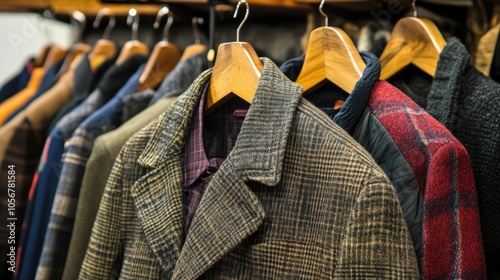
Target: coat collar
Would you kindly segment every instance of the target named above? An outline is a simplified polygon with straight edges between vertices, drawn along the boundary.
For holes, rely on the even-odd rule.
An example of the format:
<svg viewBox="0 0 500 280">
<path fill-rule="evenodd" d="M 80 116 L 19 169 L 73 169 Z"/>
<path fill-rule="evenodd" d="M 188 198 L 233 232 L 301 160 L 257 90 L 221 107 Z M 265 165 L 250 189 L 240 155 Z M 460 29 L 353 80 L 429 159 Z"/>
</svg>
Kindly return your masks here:
<svg viewBox="0 0 500 280">
<path fill-rule="evenodd" d="M 184 245 L 181 240 L 183 220 L 182 213 L 182 174 L 183 151 L 190 129 L 190 123 L 204 86 L 210 78 L 211 70 L 207 70 L 196 79 L 188 90 L 177 99 L 158 120 L 152 128 L 153 134 L 137 162 L 151 171 L 138 180 L 131 189 L 137 213 L 146 238 L 167 277 L 174 279 L 194 279 L 200 276 L 226 254 L 258 229 L 266 215 L 264 209 L 256 196 L 247 185 L 247 181 L 256 181 L 268 186 L 275 186 L 280 182 L 286 145 L 295 111 L 302 94 L 302 88 L 285 77 L 274 63 L 266 58 L 262 58 L 264 68 L 252 103 L 246 116 L 237 140 L 233 149 L 210 182 L 200 203 Z"/>
<path fill-rule="evenodd" d="M 368 52 L 359 52 L 366 66 L 362 76 L 358 81 L 355 86 L 352 93 L 348 96 L 339 112 L 333 118 L 334 122 L 348 132 L 351 133 L 358 123 L 369 102 L 371 92 L 376 83 L 379 79 L 380 73 L 380 64 L 376 56 Z M 283 73 L 292 81 L 296 81 L 304 63 L 305 57 L 303 54 L 302 56 L 285 61 L 280 68 Z M 324 87 L 317 90 L 322 91 L 328 94 L 329 89 Z"/>
<path fill-rule="evenodd" d="M 286 143 L 295 110 L 302 93 L 302 88 L 285 77 L 274 63 L 266 58 L 262 58 L 264 68 L 254 97 L 233 150 L 226 160 L 231 160 L 235 165 L 236 171 L 246 180 L 257 181 L 269 186 L 275 186 L 281 179 L 281 167 L 284 155 Z M 188 90 L 178 98 L 161 118 L 154 129 L 154 133 L 139 159 L 138 163 L 143 166 L 153 168 L 158 167 L 173 155 L 178 155 L 182 153 L 190 127 L 191 117 L 194 113 L 204 85 L 208 82 L 211 74 L 211 68 L 203 73 L 196 79 Z"/>
<path fill-rule="evenodd" d="M 447 42 L 440 55 L 434 78 L 428 97 L 427 107 L 425 108 L 431 115 L 448 128 L 453 127 L 456 120 L 458 108 L 456 104 L 460 103 L 460 99 L 463 98 L 461 88 L 466 75 L 467 71 L 471 69 L 469 55 L 465 47 L 458 38 L 451 37 Z"/>
</svg>

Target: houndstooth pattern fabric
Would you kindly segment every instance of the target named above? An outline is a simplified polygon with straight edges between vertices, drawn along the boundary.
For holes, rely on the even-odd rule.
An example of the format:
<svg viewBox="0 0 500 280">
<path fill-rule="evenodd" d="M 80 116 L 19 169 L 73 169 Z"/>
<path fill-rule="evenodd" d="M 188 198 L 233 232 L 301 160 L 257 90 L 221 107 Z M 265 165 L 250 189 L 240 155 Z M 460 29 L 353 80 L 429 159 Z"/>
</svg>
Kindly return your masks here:
<svg viewBox="0 0 500 280">
<path fill-rule="evenodd" d="M 323 113 L 301 97 L 302 89 L 287 79 L 270 60 L 263 58 L 264 68 L 257 91 L 244 122 L 234 148 L 211 180 L 201 201 L 186 239 L 182 240 L 183 218 L 182 214 L 183 150 L 194 111 L 203 86 L 210 79 L 211 71 L 206 71 L 156 120 L 133 136 L 122 149 L 113 168 L 104 193 L 79 278 L 84 279 L 119 278 L 124 279 L 345 279 L 382 278 L 415 279 L 419 277 L 416 259 L 405 222 L 392 185 L 367 152 Z"/>
</svg>

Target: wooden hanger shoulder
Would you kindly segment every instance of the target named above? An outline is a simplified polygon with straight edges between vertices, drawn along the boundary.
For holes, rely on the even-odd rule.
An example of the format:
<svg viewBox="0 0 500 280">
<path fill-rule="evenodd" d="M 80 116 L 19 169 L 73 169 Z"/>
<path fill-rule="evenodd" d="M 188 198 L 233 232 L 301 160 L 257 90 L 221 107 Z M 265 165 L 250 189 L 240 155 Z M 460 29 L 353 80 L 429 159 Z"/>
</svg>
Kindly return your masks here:
<svg viewBox="0 0 500 280">
<path fill-rule="evenodd" d="M 352 92 L 357 82 L 361 77 L 366 66 L 352 41 L 345 32 L 340 29 L 331 27 L 321 27 L 316 29 L 311 33 L 303 67 L 296 81 L 299 84 L 303 87 L 306 94 L 327 80 L 335 84 L 348 93 Z"/>
<path fill-rule="evenodd" d="M 35 66 L 38 67 L 43 67 L 45 61 L 51 49 L 54 45 L 53 44 L 49 44 L 45 46 L 44 47 L 36 58 L 35 61 Z"/>
<path fill-rule="evenodd" d="M 107 39 L 99 39 L 96 43 L 92 49 L 92 50 L 89 55 L 89 60 L 92 61 L 98 57 L 103 57 L 107 59 L 108 59 L 114 56 L 117 50 L 116 49 L 116 44 L 111 41 Z"/>
<path fill-rule="evenodd" d="M 131 56 L 137 54 L 148 55 L 149 51 L 149 49 L 145 44 L 141 42 L 136 40 L 132 40 L 125 43 L 116 62 L 117 65 L 121 64 Z"/>
<path fill-rule="evenodd" d="M 214 105 L 224 102 L 234 94 L 251 104 L 255 93 L 258 86 L 261 73 L 263 69 L 263 65 L 255 51 L 251 45 L 245 42 L 234 42 L 230 43 L 224 43 L 219 46 L 210 82 L 210 89 L 206 103 L 206 110 L 218 107 Z"/>
<path fill-rule="evenodd" d="M 184 51 L 180 60 L 182 60 L 181 61 L 193 56 L 204 52 L 207 48 L 208 47 L 202 44 L 193 44 L 188 46 L 187 46 Z"/>
<path fill-rule="evenodd" d="M 165 41 L 161 41 L 156 44 L 140 77 L 139 82 L 139 89 L 142 90 L 153 88 L 160 84 L 163 80 L 171 71 L 176 65 L 180 59 L 180 53 L 176 45 Z"/>
<path fill-rule="evenodd" d="M 62 66 L 60 70 L 59 71 L 60 73 L 64 73 L 69 69 L 72 62 L 73 61 L 79 56 L 91 50 L 91 48 L 89 45 L 82 43 L 76 43 L 71 49 L 66 56 Z"/>
<path fill-rule="evenodd" d="M 382 68 L 381 75 L 381 79 L 385 80 L 391 77 L 408 65 L 413 64 L 429 75 L 434 76 L 439 58 L 440 54 L 446 43 L 443 37 L 434 23 L 428 19 L 411 17 L 406 17 L 397 22 L 391 34 L 391 36 L 380 58 Z"/>
<path fill-rule="evenodd" d="M 46 70 L 52 66 L 53 64 L 62 59 L 67 55 L 68 52 L 69 51 L 56 46 L 52 46 L 44 62 L 43 67 Z"/>
</svg>

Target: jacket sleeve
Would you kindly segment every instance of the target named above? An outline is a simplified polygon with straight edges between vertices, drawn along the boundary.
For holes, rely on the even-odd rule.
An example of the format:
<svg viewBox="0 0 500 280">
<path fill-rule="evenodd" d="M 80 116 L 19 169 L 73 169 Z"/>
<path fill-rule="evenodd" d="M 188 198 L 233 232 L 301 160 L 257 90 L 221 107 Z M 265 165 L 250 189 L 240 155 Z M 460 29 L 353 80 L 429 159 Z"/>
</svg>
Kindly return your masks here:
<svg viewBox="0 0 500 280">
<path fill-rule="evenodd" d="M 121 245 L 122 215 L 122 209 L 123 186 L 122 182 L 123 156 L 123 151 L 121 151 L 116 160 L 105 188 L 101 201 L 95 222 L 92 229 L 90 240 L 79 276 L 79 279 L 109 279 L 111 275 L 116 272 L 116 268 L 122 265 L 116 262 L 122 259 L 119 255 L 122 253 L 120 249 Z"/>
<path fill-rule="evenodd" d="M 62 279 L 77 279 L 79 274 L 92 231 L 92 226 L 95 221 L 106 184 L 111 172 L 115 158 L 109 152 L 104 141 L 99 136 L 96 140 L 87 164 L 81 187 L 80 194 L 74 228 L 79 230 L 73 230 L 70 245 Z"/>
<path fill-rule="evenodd" d="M 360 193 L 351 210 L 342 239 L 333 279 L 419 279 L 419 273 L 416 258 L 403 215 L 393 187 L 389 182 L 382 179 L 375 179 L 375 181 L 368 183 Z"/>
<path fill-rule="evenodd" d="M 431 159 L 427 174 L 424 195 L 423 237 L 422 258 L 422 275 L 425 279 L 434 278 L 457 279 L 471 277 L 477 279 L 482 279 L 486 278 L 479 214 L 477 195 L 472 171 L 468 154 L 464 147 L 457 142 L 450 142 L 436 150 Z"/>
</svg>

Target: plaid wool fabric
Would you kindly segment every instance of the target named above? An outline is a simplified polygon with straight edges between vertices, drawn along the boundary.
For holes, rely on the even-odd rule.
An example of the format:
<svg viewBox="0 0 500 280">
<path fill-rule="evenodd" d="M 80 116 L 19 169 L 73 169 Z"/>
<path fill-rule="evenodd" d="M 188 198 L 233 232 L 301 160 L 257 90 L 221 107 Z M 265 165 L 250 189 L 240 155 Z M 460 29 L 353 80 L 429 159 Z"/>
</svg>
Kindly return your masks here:
<svg viewBox="0 0 500 280">
<path fill-rule="evenodd" d="M 486 279 L 486 273 L 479 217 L 479 210 L 477 197 L 471 165 L 468 153 L 459 141 L 441 124 L 410 99 L 386 82 L 379 82 L 375 86 L 370 97 L 369 106 L 372 112 L 387 130 L 414 172 L 420 186 L 420 190 L 423 196 L 422 246 L 419 253 L 423 279 Z"/>
<path fill-rule="evenodd" d="M 409 87 L 401 87 L 402 91 L 416 101 L 424 100 L 426 111 L 449 129 L 465 148 L 470 156 L 478 198 L 481 227 L 488 279 L 500 279 L 500 182 L 500 84 L 478 72 L 470 63 L 470 58 L 466 46 L 462 44 L 458 38 L 449 38 L 440 55 L 434 78 L 429 83 L 430 89 L 421 88 L 424 83 L 408 83 Z M 411 73 L 411 79 L 418 78 L 420 82 L 429 79 L 426 74 L 422 75 Z"/>
<path fill-rule="evenodd" d="M 45 137 L 46 133 L 45 129 L 37 129 L 33 127 L 28 119 L 25 119 L 15 130 L 7 150 L 1 163 L 1 172 L 0 176 L 2 189 L 0 188 L 2 192 L 0 196 L 0 217 L 3 221 L 10 222 L 6 219 L 10 217 L 8 209 L 8 194 L 7 185 L 9 173 L 9 166 L 14 166 L 15 186 L 13 189 L 15 193 L 15 209 L 16 225 L 15 229 L 16 237 L 14 245 L 9 243 L 10 229 L 4 226 L 0 232 L 0 252 L 3 252 L 0 256 L 0 279 L 11 279 L 13 273 L 6 269 L 11 266 L 7 262 L 8 258 L 7 255 L 10 251 L 11 246 L 17 247 L 19 243 L 29 194 L 32 180 L 36 170 L 45 141 Z"/>
<path fill-rule="evenodd" d="M 182 238 L 184 221 L 182 199 L 184 149 L 191 121 L 203 87 L 210 77 L 211 71 L 206 71 L 157 119 L 130 139 L 120 152 L 107 183 L 79 279 L 194 279 L 202 277 L 208 279 L 354 279 L 373 278 L 418 279 L 418 267 L 409 236 L 395 192 L 387 178 L 365 150 L 323 113 L 301 97 L 302 89 L 287 79 L 269 59 L 263 58 L 264 67 L 257 90 L 234 147 L 212 179 L 203 196 L 184 244 Z"/>
</svg>

